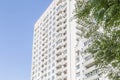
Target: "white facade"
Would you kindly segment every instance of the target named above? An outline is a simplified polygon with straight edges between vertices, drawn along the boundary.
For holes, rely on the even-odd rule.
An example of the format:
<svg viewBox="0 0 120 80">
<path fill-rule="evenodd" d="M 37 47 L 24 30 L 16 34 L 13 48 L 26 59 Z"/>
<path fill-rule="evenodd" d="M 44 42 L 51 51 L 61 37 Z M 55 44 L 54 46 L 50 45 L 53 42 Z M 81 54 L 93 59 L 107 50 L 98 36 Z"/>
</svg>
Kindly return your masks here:
<svg viewBox="0 0 120 80">
<path fill-rule="evenodd" d="M 31 80 L 99 80 L 98 72 L 94 65 L 94 61 L 92 57 L 93 56 L 88 54 L 84 55 L 81 55 L 81 52 L 85 45 L 85 40 L 80 39 L 80 35 L 79 27 L 77 27 L 77 26 L 74 19 L 73 20 L 74 13 L 73 15 L 74 10 L 75 0 L 53 0 L 49 7 L 47 9 L 44 13 L 36 23 L 34 27 L 34 31 L 33 48 L 32 63 Z M 100 80 L 104 80 L 106 79 L 102 79 Z"/>
</svg>

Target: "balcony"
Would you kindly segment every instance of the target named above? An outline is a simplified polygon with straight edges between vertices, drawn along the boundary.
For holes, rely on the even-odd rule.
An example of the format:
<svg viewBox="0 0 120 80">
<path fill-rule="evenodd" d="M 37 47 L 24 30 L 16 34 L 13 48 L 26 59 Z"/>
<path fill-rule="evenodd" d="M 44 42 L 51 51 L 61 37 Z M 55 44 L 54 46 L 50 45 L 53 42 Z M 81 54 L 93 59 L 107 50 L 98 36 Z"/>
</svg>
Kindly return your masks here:
<svg viewBox="0 0 120 80">
<path fill-rule="evenodd" d="M 62 52 L 57 52 L 59 53 L 56 53 L 57 58 L 58 57 L 62 55 Z"/>
<path fill-rule="evenodd" d="M 76 28 L 77 30 L 81 30 L 80 26 L 76 26 Z"/>
<path fill-rule="evenodd" d="M 76 32 L 76 35 L 81 36 L 80 32 Z"/>
<path fill-rule="evenodd" d="M 66 68 L 67 67 L 67 63 L 63 64 L 63 67 Z"/>
<path fill-rule="evenodd" d="M 58 63 L 62 62 L 62 57 L 57 59 L 56 60 L 57 65 Z"/>
<path fill-rule="evenodd" d="M 85 61 L 84 65 L 87 69 L 88 68 L 94 65 L 94 59 L 92 58 L 87 61 Z"/>
<path fill-rule="evenodd" d="M 99 74 L 99 70 L 98 69 L 94 69 L 95 67 L 91 67 L 91 69 L 88 69 L 89 71 L 88 73 L 85 74 L 85 76 L 86 77 L 85 80 L 94 80 L 99 78 L 99 75 L 98 74 Z M 93 69 L 93 70 L 92 70 Z"/>
<path fill-rule="evenodd" d="M 62 72 L 57 72 L 56 74 L 57 76 L 61 76 L 62 74 Z"/>
<path fill-rule="evenodd" d="M 61 2 L 62 4 L 62 0 L 59 0 L 57 3 L 58 6 Z"/>
<path fill-rule="evenodd" d="M 94 80 L 99 78 L 98 74 L 95 75 L 85 79 L 86 80 Z"/>
<path fill-rule="evenodd" d="M 85 74 L 89 73 L 90 72 L 91 72 L 97 68 L 95 66 L 91 66 L 93 67 L 90 67 L 85 70 Z"/>
<path fill-rule="evenodd" d="M 56 64 L 56 68 L 57 70 L 62 68 L 62 63 L 58 63 L 60 64 Z"/>
</svg>

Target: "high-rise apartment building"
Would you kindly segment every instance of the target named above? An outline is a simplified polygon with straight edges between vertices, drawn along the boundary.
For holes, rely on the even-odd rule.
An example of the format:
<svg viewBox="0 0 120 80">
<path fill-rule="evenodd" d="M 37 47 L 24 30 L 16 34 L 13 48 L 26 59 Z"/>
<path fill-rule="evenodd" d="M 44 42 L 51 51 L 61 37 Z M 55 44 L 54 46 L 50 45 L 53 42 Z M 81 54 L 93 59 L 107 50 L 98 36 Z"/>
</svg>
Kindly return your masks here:
<svg viewBox="0 0 120 80">
<path fill-rule="evenodd" d="M 89 42 L 89 40 L 86 40 L 80 39 L 80 30 L 75 21 L 74 17 L 75 1 L 76 0 L 53 0 L 49 7 L 47 9 L 36 23 L 34 27 L 34 31 L 33 48 L 32 63 L 31 80 L 100 80 L 99 77 L 97 68 L 94 65 L 94 60 L 91 54 L 82 54 L 82 51 Z M 101 80 L 106 80 L 102 78 L 101 78 Z"/>
</svg>

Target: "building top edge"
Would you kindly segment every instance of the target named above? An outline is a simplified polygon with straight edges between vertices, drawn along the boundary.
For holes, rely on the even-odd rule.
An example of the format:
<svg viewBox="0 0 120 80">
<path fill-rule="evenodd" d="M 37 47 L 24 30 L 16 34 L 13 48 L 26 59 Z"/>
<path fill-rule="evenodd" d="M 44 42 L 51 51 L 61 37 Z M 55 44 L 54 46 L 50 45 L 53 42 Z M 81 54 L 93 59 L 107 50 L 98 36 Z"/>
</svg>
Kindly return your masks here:
<svg viewBox="0 0 120 80">
<path fill-rule="evenodd" d="M 39 25 L 40 24 L 40 20 L 41 21 L 45 18 L 47 13 L 49 13 L 49 12 L 54 4 L 54 1 L 56 0 L 53 0 L 48 6 L 44 12 L 43 12 L 34 25 L 34 27 Z"/>
</svg>

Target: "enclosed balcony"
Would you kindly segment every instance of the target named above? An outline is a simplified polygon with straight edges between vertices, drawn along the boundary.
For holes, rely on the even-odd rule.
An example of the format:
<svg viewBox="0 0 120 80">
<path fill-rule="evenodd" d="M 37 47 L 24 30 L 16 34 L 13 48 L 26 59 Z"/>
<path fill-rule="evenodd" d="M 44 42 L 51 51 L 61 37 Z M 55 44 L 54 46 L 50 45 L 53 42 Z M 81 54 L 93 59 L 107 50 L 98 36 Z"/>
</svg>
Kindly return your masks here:
<svg viewBox="0 0 120 80">
<path fill-rule="evenodd" d="M 84 65 L 87 69 L 88 68 L 94 65 L 94 59 L 92 58 L 87 61 L 85 61 Z"/>
<path fill-rule="evenodd" d="M 99 78 L 98 74 L 95 75 L 85 79 L 86 80 L 95 80 L 99 79 Z"/>
<path fill-rule="evenodd" d="M 85 74 L 86 74 L 90 72 L 91 72 L 96 69 L 96 68 L 95 64 L 94 66 L 87 68 L 86 67 Z"/>
</svg>

